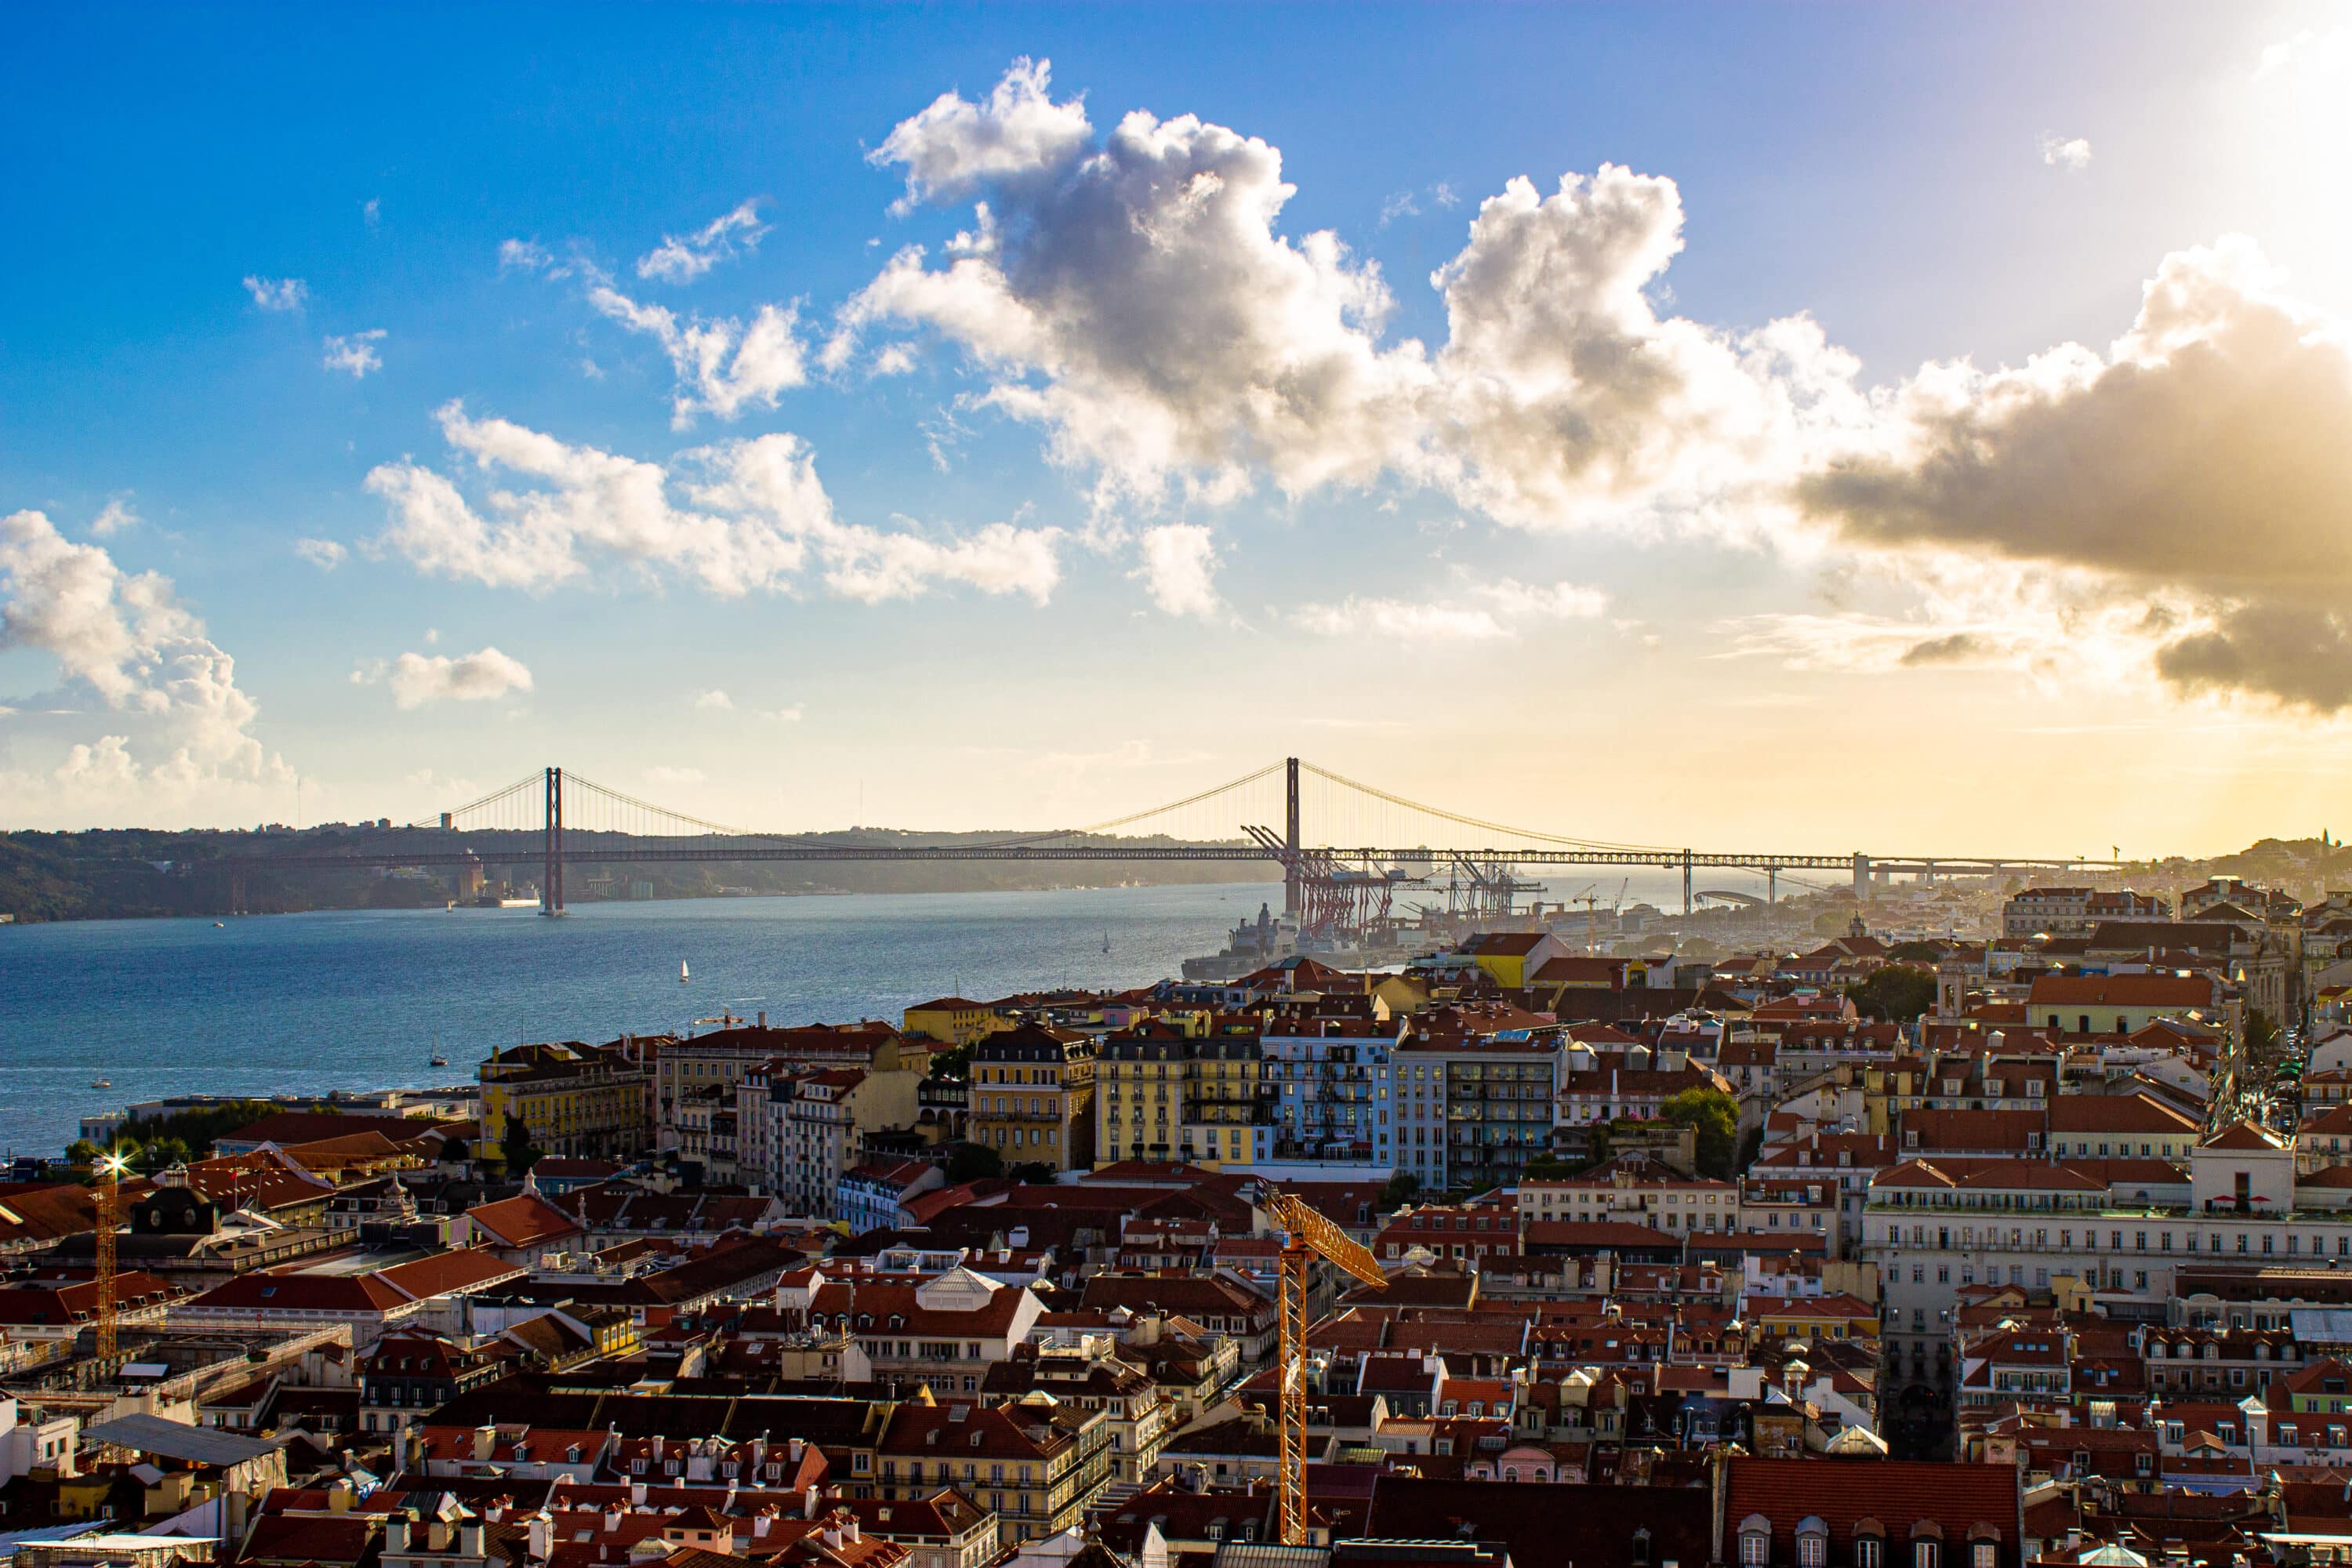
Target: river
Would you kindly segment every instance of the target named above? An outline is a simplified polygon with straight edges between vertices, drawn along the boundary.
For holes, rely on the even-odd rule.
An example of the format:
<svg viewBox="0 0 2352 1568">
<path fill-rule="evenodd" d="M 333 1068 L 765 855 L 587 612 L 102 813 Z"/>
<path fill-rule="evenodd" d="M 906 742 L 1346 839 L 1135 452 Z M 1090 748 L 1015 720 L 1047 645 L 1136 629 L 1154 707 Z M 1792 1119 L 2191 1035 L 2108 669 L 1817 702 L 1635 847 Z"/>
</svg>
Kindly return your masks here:
<svg viewBox="0 0 2352 1568">
<path fill-rule="evenodd" d="M 951 992 L 983 998 L 1054 985 L 1132 987 L 1178 973 L 1183 957 L 1220 948 L 1227 928 L 1280 893 L 1279 885 L 1227 884 L 1019 892 L 739 899 L 579 905 L 557 921 L 527 910 L 331 911 L 240 919 L 86 921 L 0 927 L 0 1150 L 52 1154 L 75 1136 L 81 1115 L 172 1094 L 305 1092 L 465 1081 L 488 1051 L 523 1039 L 610 1039 L 624 1032 L 676 1030 L 727 1009 L 790 1023 L 898 1017 L 906 1005 Z M 452 1067 L 428 1067 L 436 1041 Z"/>
</svg>

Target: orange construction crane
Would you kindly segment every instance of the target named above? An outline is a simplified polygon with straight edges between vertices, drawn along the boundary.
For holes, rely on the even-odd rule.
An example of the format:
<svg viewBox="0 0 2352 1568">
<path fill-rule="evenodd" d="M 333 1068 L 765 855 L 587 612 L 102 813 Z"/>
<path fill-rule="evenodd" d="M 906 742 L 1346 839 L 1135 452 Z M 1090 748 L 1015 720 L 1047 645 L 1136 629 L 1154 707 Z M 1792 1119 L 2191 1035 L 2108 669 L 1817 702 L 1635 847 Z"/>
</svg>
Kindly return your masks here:
<svg viewBox="0 0 2352 1568">
<path fill-rule="evenodd" d="M 1306 1304 L 1310 1264 L 1321 1257 L 1371 1288 L 1384 1289 L 1387 1281 L 1372 1254 L 1296 1194 L 1276 1193 L 1265 1205 L 1276 1228 L 1284 1233 L 1279 1259 L 1279 1483 L 1276 1541 L 1286 1545 L 1306 1545 L 1307 1509 L 1304 1468 L 1307 1428 L 1305 1363 L 1307 1346 Z"/>
<path fill-rule="evenodd" d="M 95 1356 L 101 1365 L 112 1360 L 117 1349 L 116 1274 L 117 1270 L 117 1226 L 119 1222 L 119 1180 L 130 1162 L 119 1152 L 109 1152 L 98 1161 L 95 1214 L 95 1280 L 97 1288 L 97 1308 L 94 1339 Z"/>
</svg>

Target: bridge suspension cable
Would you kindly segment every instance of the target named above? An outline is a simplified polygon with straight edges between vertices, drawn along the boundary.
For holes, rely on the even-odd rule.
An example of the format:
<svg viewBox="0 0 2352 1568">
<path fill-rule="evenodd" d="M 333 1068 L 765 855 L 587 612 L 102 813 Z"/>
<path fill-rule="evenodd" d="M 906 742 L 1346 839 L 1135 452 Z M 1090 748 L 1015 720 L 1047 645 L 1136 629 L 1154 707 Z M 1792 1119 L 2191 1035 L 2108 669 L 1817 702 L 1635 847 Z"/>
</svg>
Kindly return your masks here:
<svg viewBox="0 0 2352 1568">
<path fill-rule="evenodd" d="M 1505 842 L 1542 843 L 1579 848 L 1627 853 L 1655 853 L 1664 857 L 1680 853 L 1678 847 L 1596 840 L 1546 833 L 1489 821 L 1427 805 L 1336 773 L 1310 763 L 1301 761 L 1301 771 L 1349 790 L 1432 818 L 1504 836 Z"/>
</svg>

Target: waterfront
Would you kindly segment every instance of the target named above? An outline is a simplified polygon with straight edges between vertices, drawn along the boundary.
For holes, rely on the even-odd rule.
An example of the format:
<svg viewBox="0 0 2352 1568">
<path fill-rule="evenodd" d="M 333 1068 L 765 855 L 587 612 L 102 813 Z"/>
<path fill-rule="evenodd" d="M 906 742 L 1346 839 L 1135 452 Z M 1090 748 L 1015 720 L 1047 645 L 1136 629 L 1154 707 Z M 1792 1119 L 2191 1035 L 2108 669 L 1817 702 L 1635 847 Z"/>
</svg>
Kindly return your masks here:
<svg viewBox="0 0 2352 1568">
<path fill-rule="evenodd" d="M 0 929 L 0 1150 L 52 1153 L 71 1138 L 81 1114 L 168 1094 L 305 1091 L 458 1082 L 489 1049 L 523 1038 L 608 1040 L 622 1032 L 680 1028 L 728 1008 L 782 1023 L 898 1016 L 905 1005 L 952 991 L 983 998 L 1050 985 L 1133 986 L 1177 973 L 1185 956 L 1217 949 L 1227 928 L 1281 893 L 1276 883 L 1016 892 L 720 900 L 581 905 L 555 922 L 526 910 L 331 911 L 244 919 L 80 921 Z M 428 1067 L 436 1039 L 450 1068 Z"/>
</svg>

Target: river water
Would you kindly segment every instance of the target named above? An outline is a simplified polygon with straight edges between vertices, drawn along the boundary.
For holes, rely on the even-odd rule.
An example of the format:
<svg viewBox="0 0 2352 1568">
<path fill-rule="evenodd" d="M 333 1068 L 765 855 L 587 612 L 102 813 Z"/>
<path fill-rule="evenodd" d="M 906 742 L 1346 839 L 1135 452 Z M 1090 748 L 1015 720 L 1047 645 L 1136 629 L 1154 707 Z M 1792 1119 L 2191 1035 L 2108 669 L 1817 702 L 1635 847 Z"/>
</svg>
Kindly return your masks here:
<svg viewBox="0 0 2352 1568">
<path fill-rule="evenodd" d="M 463 1081 L 488 1050 L 525 1038 L 607 1040 L 622 1033 L 674 1030 L 728 1008 L 778 1023 L 898 1017 L 906 1005 L 951 992 L 983 998 L 1059 984 L 1131 987 L 1178 973 L 1184 956 L 1218 950 L 1229 927 L 1281 893 L 1278 884 L 583 904 L 557 921 L 528 910 L 332 911 L 241 919 L 87 921 L 0 927 L 0 1150 L 51 1154 L 75 1135 L 80 1115 L 166 1094 L 303 1092 Z M 428 1066 L 436 1041 L 452 1067 Z"/>
</svg>

